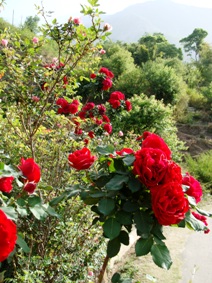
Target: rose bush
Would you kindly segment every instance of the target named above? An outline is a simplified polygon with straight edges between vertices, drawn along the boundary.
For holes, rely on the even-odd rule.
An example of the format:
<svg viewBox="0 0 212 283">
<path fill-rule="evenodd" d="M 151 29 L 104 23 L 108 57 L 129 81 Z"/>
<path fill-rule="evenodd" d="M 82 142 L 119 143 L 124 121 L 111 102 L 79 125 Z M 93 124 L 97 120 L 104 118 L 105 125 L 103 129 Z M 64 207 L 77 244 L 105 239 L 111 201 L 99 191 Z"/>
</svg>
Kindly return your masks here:
<svg viewBox="0 0 212 283">
<path fill-rule="evenodd" d="M 108 69 L 99 65 L 102 47 L 98 40 L 104 40 L 111 28 L 109 24 L 102 25 L 99 15 L 97 0 L 92 0 L 89 7 L 82 7 L 83 14 L 91 16 L 92 27 L 86 28 L 79 18 L 70 18 L 65 24 L 60 24 L 54 19 L 51 24 L 47 22 L 38 40 L 26 39 L 8 31 L 1 34 L 1 40 L 8 37 L 8 42 L 2 41 L 0 63 L 2 77 L 0 84 L 1 107 L 0 111 L 1 143 L 0 148 L 2 153 L 0 165 L 0 205 L 7 217 L 2 217 L 4 225 L 0 227 L 8 238 L 13 234 L 13 241 L 2 242 L 4 249 L 0 250 L 1 260 L 5 260 L 17 243 L 13 258 L 8 265 L 8 269 L 12 270 L 11 282 L 23 282 L 29 279 L 33 282 L 86 282 L 89 268 L 92 264 L 96 266 L 92 274 L 98 282 L 102 282 L 102 276 L 108 260 L 118 254 L 121 244 L 128 245 L 130 232 L 136 228 L 139 238 L 135 246 L 136 255 L 141 256 L 151 252 L 154 262 L 161 267 L 170 268 L 172 262 L 167 248 L 164 242 L 163 225 L 188 226 L 199 231 L 209 232 L 206 219 L 195 214 L 209 216 L 206 212 L 202 212 L 196 205 L 203 192 L 192 179 L 183 179 L 181 169 L 171 158 L 172 154 L 168 146 L 162 138 L 154 133 L 146 132 L 136 139 L 134 135 L 125 135 L 119 127 L 118 136 L 113 135 L 113 116 L 121 117 L 126 111 L 129 115 L 134 106 L 119 90 L 109 92 L 113 85 L 114 73 Z M 49 39 L 56 47 L 57 57 L 49 58 L 42 58 L 42 47 Z M 103 258 L 101 246 L 107 243 L 104 267 L 99 273 L 100 262 Z M 18 237 L 16 242 L 16 232 L 12 220 L 17 224 Z M 39 12 L 47 19 L 42 8 Z M 31 156 L 26 159 L 22 156 Z"/>
</svg>

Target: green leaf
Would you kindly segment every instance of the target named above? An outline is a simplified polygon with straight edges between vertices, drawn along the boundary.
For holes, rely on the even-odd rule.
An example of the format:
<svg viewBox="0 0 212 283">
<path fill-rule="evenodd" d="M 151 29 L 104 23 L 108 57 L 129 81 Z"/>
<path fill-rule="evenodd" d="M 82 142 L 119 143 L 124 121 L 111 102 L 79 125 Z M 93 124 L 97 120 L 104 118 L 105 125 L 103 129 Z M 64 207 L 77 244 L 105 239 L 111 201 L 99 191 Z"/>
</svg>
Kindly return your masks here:
<svg viewBox="0 0 212 283">
<path fill-rule="evenodd" d="M 136 178 L 133 176 L 132 178 L 131 176 L 128 182 L 129 189 L 130 189 L 132 193 L 139 191 L 141 188 L 141 183 L 138 178 Z"/>
<path fill-rule="evenodd" d="M 121 245 L 121 244 L 118 238 L 116 238 L 114 239 L 109 241 L 107 247 L 107 254 L 109 258 L 111 258 L 115 256 L 119 253 Z"/>
<path fill-rule="evenodd" d="M 123 160 L 124 164 L 128 166 L 131 166 L 133 163 L 135 159 L 135 156 L 131 154 L 127 155 L 123 158 Z"/>
<path fill-rule="evenodd" d="M 191 228 L 196 231 L 202 231 L 206 229 L 206 228 L 205 224 L 201 221 L 197 219 L 193 216 L 191 212 L 187 212 L 189 213 L 186 213 L 185 221 L 186 221 L 187 226 Z"/>
<path fill-rule="evenodd" d="M 166 246 L 164 243 L 164 245 L 154 244 L 151 248 L 151 252 L 152 258 L 155 264 L 160 267 L 167 270 L 171 267 L 172 263 L 171 257 L 170 256 L 169 251 Z"/>
<path fill-rule="evenodd" d="M 120 274 L 116 272 L 117 273 L 114 273 L 111 279 L 111 282 L 114 283 L 119 283 L 120 278 L 121 278 Z"/>
<path fill-rule="evenodd" d="M 97 149 L 97 152 L 101 155 L 107 155 L 114 154 L 114 147 L 111 145 L 107 145 L 109 146 L 97 146 L 96 151 Z"/>
<path fill-rule="evenodd" d="M 53 208 L 48 204 L 42 206 L 45 207 L 46 212 L 50 215 L 55 217 L 60 218 L 60 215 L 56 212 L 54 208 Z"/>
<path fill-rule="evenodd" d="M 59 196 L 51 200 L 50 203 L 51 206 L 54 206 L 61 202 L 65 197 L 65 193 L 64 193 Z"/>
<path fill-rule="evenodd" d="M 151 231 L 151 235 L 152 234 L 158 238 L 162 240 L 165 240 L 166 239 L 162 232 L 163 232 L 163 226 L 161 225 L 157 222 L 155 223 L 154 224 L 154 225 Z"/>
<path fill-rule="evenodd" d="M 136 227 L 139 232 L 139 234 L 143 234 L 147 235 L 149 234 L 151 229 L 152 229 L 153 222 L 152 218 L 149 214 L 148 212 L 141 211 L 137 211 L 134 216 L 134 221 L 136 225 Z"/>
<path fill-rule="evenodd" d="M 2 162 L 0 162 L 0 170 L 4 170 L 4 163 Z"/>
<path fill-rule="evenodd" d="M 202 215 L 209 217 L 212 217 L 212 213 L 205 211 L 197 207 L 196 208 L 197 212 Z"/>
<path fill-rule="evenodd" d="M 153 239 L 152 236 L 149 237 L 145 239 L 141 238 L 136 242 L 135 248 L 136 256 L 143 256 L 148 254 L 151 250 L 151 248 L 154 242 L 153 243 Z"/>
<path fill-rule="evenodd" d="M 121 231 L 118 237 L 121 243 L 127 246 L 128 244 L 129 246 L 129 234 L 125 231 Z"/>
<path fill-rule="evenodd" d="M 29 247 L 23 238 L 19 233 L 18 236 L 16 243 L 25 253 L 29 253 L 30 252 L 30 248 Z"/>
<path fill-rule="evenodd" d="M 47 215 L 47 214 L 44 208 L 39 204 L 36 205 L 32 207 L 29 207 L 30 210 L 35 217 L 36 218 L 39 220 L 40 220 L 46 217 Z"/>
<path fill-rule="evenodd" d="M 112 199 L 107 198 L 105 199 L 101 199 L 99 202 L 98 209 L 102 214 L 107 215 L 108 215 L 114 210 L 115 206 L 115 201 Z"/>
<path fill-rule="evenodd" d="M 2 207 L 2 205 L 0 209 L 6 214 L 9 219 L 16 221 L 18 218 L 18 216 L 16 210 L 12 207 Z"/>
<path fill-rule="evenodd" d="M 130 213 L 120 210 L 122 211 L 118 211 L 116 215 L 116 218 L 118 222 L 124 225 L 131 225 L 132 223 L 132 215 Z"/>
<path fill-rule="evenodd" d="M 124 183 L 127 183 L 129 178 L 128 176 L 124 175 L 120 175 L 116 174 L 106 185 L 105 187 L 109 190 L 119 190 L 123 187 Z"/>
<path fill-rule="evenodd" d="M 41 198 L 37 196 L 33 196 L 28 198 L 28 203 L 30 207 L 34 207 L 36 205 L 41 204 Z"/>
<path fill-rule="evenodd" d="M 117 237 L 118 237 L 118 234 L 119 236 L 121 230 L 121 226 L 119 222 L 118 222 L 113 218 L 108 218 L 103 225 L 103 229 L 104 233 L 108 238 L 112 240 L 113 239 Z"/>
<path fill-rule="evenodd" d="M 123 210 L 127 212 L 136 212 L 139 208 L 139 207 L 138 203 L 129 201 L 126 201 L 123 206 Z"/>
</svg>

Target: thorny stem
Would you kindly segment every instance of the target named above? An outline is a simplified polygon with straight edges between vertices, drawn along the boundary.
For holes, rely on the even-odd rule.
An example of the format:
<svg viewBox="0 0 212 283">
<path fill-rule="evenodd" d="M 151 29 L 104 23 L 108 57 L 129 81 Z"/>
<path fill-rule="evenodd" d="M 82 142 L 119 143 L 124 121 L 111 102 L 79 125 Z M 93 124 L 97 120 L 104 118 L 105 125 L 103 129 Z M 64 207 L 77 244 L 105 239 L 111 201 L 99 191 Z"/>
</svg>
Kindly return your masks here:
<svg viewBox="0 0 212 283">
<path fill-rule="evenodd" d="M 106 256 L 104 260 L 103 264 L 98 277 L 98 283 L 102 283 L 105 271 L 108 264 L 110 258 L 107 256 Z"/>
</svg>

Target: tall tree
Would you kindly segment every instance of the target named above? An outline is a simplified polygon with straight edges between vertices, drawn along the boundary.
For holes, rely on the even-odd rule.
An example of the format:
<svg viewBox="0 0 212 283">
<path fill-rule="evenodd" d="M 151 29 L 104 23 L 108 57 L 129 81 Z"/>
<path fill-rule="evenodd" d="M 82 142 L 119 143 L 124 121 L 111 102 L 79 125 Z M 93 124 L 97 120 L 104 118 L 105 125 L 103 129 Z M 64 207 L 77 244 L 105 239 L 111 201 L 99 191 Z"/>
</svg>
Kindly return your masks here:
<svg viewBox="0 0 212 283">
<path fill-rule="evenodd" d="M 199 54 L 201 50 L 202 46 L 203 43 L 205 38 L 208 34 L 208 32 L 200 28 L 195 28 L 193 32 L 188 36 L 180 40 L 180 43 L 182 43 L 184 47 L 185 52 L 187 52 L 189 56 L 192 56 L 192 54 L 194 51 L 196 62 L 199 58 Z"/>
<path fill-rule="evenodd" d="M 31 32 L 36 33 L 37 33 L 38 29 L 38 23 L 40 20 L 41 19 L 37 16 L 31 16 L 27 17 L 22 27 L 22 28 L 26 28 L 30 30 Z"/>
</svg>

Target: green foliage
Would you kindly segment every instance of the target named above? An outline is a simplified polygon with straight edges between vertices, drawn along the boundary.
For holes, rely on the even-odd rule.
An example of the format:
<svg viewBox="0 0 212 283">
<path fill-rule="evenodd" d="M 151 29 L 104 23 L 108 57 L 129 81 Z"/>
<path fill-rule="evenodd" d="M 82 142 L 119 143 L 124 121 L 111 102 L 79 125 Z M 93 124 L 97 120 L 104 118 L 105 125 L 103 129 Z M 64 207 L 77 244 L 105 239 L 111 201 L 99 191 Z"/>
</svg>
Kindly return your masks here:
<svg viewBox="0 0 212 283">
<path fill-rule="evenodd" d="M 194 51 L 196 60 L 201 50 L 202 45 L 205 38 L 208 34 L 208 32 L 200 28 L 195 28 L 192 33 L 188 36 L 180 40 L 180 44 L 181 42 L 184 46 L 184 50 L 191 56 L 192 56 L 192 51 L 193 53 Z"/>
<path fill-rule="evenodd" d="M 143 92 L 149 96 L 154 95 L 155 95 L 156 99 L 159 100 L 163 100 L 165 104 L 171 103 L 172 104 L 176 103 L 177 100 L 183 90 L 183 82 L 182 77 L 178 76 L 178 75 L 174 69 L 168 66 L 165 66 L 163 61 L 157 60 L 159 61 L 153 62 L 149 61 L 143 65 L 142 69 L 143 73 L 143 79 L 142 83 L 143 87 Z"/>
<path fill-rule="evenodd" d="M 33 33 L 37 33 L 38 29 L 38 23 L 40 20 L 38 16 L 37 15 L 35 16 L 31 16 L 27 17 L 22 27 L 23 29 L 27 29 L 31 31 Z"/>
<path fill-rule="evenodd" d="M 125 112 L 121 117 L 117 115 L 114 117 L 114 121 L 113 125 L 114 127 L 114 131 L 118 132 L 121 129 L 124 133 L 131 132 L 135 135 L 133 138 L 133 134 L 129 142 L 129 146 L 133 144 L 133 140 L 135 140 L 137 136 L 141 135 L 142 131 L 147 131 L 154 132 L 162 136 L 166 141 L 169 145 L 172 150 L 174 160 L 180 160 L 181 158 L 180 150 L 185 149 L 182 142 L 177 138 L 177 132 L 176 123 L 173 117 L 173 108 L 170 106 L 165 106 L 161 101 L 157 101 L 154 96 L 148 97 L 143 94 L 139 95 L 135 95 L 131 98 L 131 102 L 134 106 L 130 112 Z"/>
<path fill-rule="evenodd" d="M 211 192 L 212 190 L 212 177 L 211 173 L 212 163 L 212 152 L 211 150 L 201 154 L 196 157 L 191 157 L 190 155 L 186 155 L 185 157 L 186 165 L 189 171 L 192 174 L 203 184 L 203 187 L 207 189 Z"/>
</svg>

